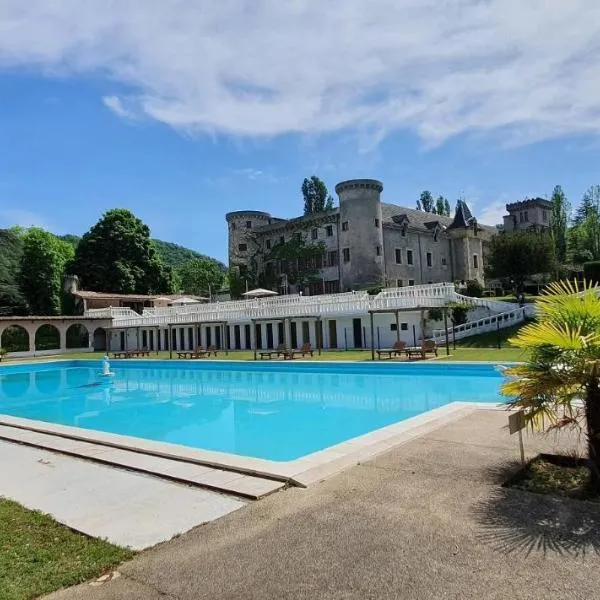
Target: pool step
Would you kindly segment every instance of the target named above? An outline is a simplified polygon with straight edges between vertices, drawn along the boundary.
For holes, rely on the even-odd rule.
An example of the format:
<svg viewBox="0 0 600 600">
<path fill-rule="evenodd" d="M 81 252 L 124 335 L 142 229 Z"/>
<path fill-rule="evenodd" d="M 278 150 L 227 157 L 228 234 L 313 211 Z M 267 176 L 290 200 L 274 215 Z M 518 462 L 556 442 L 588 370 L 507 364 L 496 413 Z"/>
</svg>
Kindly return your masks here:
<svg viewBox="0 0 600 600">
<path fill-rule="evenodd" d="M 86 442 L 66 437 L 29 430 L 23 428 L 0 425 L 0 439 L 12 442 L 40 448 L 126 469 L 141 472 L 166 479 L 249 499 L 258 499 L 286 487 L 286 483 L 258 476 L 201 465 L 186 461 L 166 458 L 143 452 L 122 449 L 91 442 Z"/>
</svg>

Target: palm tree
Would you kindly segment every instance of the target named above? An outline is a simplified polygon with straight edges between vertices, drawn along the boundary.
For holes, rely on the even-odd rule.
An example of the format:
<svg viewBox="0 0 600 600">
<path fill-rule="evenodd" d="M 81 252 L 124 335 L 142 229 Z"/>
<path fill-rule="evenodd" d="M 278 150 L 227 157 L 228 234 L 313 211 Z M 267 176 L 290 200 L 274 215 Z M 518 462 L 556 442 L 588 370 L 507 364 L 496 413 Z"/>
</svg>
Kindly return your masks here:
<svg viewBox="0 0 600 600">
<path fill-rule="evenodd" d="M 595 284 L 586 283 L 579 285 L 575 282 L 557 282 L 549 285 L 536 304 L 538 311 L 537 320 L 521 329 L 516 337 L 510 340 L 514 346 L 532 351 L 528 363 L 508 368 L 505 373 L 510 379 L 502 385 L 502 393 L 510 397 L 509 407 L 523 409 L 527 422 L 535 429 L 555 429 L 569 426 L 586 427 L 590 475 L 589 484 L 593 493 L 600 493 L 600 301 Z"/>
</svg>

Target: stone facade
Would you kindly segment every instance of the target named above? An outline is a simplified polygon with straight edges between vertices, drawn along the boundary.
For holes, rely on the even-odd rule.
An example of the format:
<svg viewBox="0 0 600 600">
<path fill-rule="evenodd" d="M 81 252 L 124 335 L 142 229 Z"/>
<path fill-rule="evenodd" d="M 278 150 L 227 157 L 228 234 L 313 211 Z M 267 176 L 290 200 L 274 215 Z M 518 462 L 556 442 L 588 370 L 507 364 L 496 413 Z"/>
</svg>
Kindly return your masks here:
<svg viewBox="0 0 600 600">
<path fill-rule="evenodd" d="M 506 209 L 509 214 L 503 217 L 505 231 L 509 232 L 536 229 L 546 229 L 550 227 L 551 221 L 552 202 L 541 198 L 534 198 L 512 203 L 506 205 Z"/>
<path fill-rule="evenodd" d="M 339 183 L 335 188 L 339 198 L 339 208 L 288 220 L 276 218 L 265 212 L 239 211 L 226 214 L 229 231 L 229 267 L 239 266 L 260 277 L 269 269 L 274 270 L 280 292 L 289 293 L 301 291 L 312 294 L 365 289 L 371 287 L 397 287 L 422 284 L 476 279 L 483 282 L 484 246 L 497 229 L 478 224 L 464 201 L 459 202 L 454 217 L 446 217 L 381 202 L 382 183 L 376 180 L 360 179 Z M 317 276 L 312 284 L 303 290 L 286 282 L 286 264 L 274 264 L 270 254 L 277 244 L 291 240 L 295 236 L 301 236 L 307 244 L 323 244 L 324 256 L 316 261 Z"/>
</svg>

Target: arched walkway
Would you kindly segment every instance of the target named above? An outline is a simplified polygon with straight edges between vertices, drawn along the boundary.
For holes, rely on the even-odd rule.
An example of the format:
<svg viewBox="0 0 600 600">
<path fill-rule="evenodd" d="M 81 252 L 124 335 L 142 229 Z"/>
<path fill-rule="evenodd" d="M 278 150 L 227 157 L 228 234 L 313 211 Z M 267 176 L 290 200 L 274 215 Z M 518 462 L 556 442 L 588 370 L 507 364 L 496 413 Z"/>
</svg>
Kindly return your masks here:
<svg viewBox="0 0 600 600">
<path fill-rule="evenodd" d="M 89 344 L 89 333 L 87 328 L 81 324 L 77 323 L 69 326 L 66 331 L 66 349 L 75 349 L 88 348 Z"/>
<path fill-rule="evenodd" d="M 29 350 L 29 334 L 25 328 L 19 325 L 11 325 L 3 331 L 0 337 L 0 346 L 8 352 L 24 352 Z"/>
<path fill-rule="evenodd" d="M 35 350 L 38 351 L 60 349 L 60 332 L 56 326 L 48 324 L 40 326 L 36 331 L 35 336 Z"/>
<path fill-rule="evenodd" d="M 93 347 L 94 351 L 103 351 L 107 350 L 106 344 L 106 340 L 107 334 L 104 328 L 101 327 L 94 330 L 93 337 Z"/>
</svg>

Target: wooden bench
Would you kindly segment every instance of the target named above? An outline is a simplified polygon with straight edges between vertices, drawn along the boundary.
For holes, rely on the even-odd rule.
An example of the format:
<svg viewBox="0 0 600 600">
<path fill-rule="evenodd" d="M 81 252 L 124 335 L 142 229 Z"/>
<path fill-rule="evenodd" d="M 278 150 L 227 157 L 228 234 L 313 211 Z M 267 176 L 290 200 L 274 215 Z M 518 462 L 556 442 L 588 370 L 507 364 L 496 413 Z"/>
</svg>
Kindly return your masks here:
<svg viewBox="0 0 600 600">
<path fill-rule="evenodd" d="M 278 357 L 278 351 L 270 350 L 266 351 L 262 351 L 258 352 L 258 353 L 260 360 L 268 359 L 271 360 L 274 356 Z"/>
<path fill-rule="evenodd" d="M 376 351 L 379 360 L 385 357 L 389 359 L 395 356 L 401 356 L 403 351 L 405 350 L 405 342 L 401 341 L 397 341 L 392 348 L 381 349 Z"/>
<path fill-rule="evenodd" d="M 117 359 L 123 359 L 128 358 L 130 357 L 130 353 L 126 351 L 120 351 L 118 352 L 112 352 L 112 358 Z"/>
</svg>

